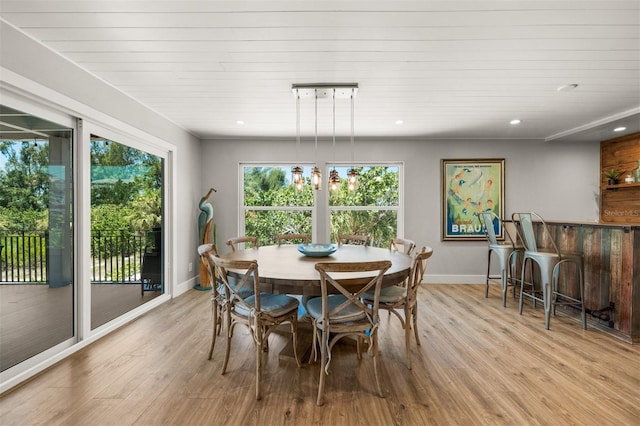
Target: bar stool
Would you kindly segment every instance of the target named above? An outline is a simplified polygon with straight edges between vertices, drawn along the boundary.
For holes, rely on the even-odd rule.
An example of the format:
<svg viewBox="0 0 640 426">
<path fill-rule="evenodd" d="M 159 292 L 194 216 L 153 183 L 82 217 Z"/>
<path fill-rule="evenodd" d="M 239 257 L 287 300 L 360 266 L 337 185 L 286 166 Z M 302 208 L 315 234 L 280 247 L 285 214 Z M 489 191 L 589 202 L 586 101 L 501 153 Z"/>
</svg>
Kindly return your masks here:
<svg viewBox="0 0 640 426">
<path fill-rule="evenodd" d="M 517 259 L 522 256 L 524 250 L 522 246 L 517 246 L 509 233 L 501 221 L 499 225 L 502 227 L 503 233 L 509 241 L 508 243 L 498 243 L 493 220 L 494 216 L 493 212 L 482 212 L 478 214 L 489 244 L 486 279 L 485 298 L 488 298 L 489 286 L 491 282 L 500 283 L 502 291 L 502 301 L 503 307 L 506 307 L 506 297 L 508 286 L 513 284 L 514 288 L 514 297 L 515 295 L 515 286 L 519 284 L 520 280 L 516 276 L 516 271 Z M 490 274 L 492 253 L 498 258 L 500 270 L 500 275 L 494 275 Z"/>
<path fill-rule="evenodd" d="M 561 252 L 558 248 L 546 224 L 540 215 L 534 212 L 529 213 L 513 213 L 512 218 L 517 227 L 518 232 L 525 247 L 522 263 L 520 296 L 519 301 L 519 314 L 522 314 L 523 304 L 523 297 L 529 297 L 534 301 L 541 301 L 544 307 L 545 315 L 545 329 L 549 329 L 551 311 L 555 315 L 557 305 L 570 305 L 575 307 L 579 305 L 581 312 L 582 329 L 587 330 L 586 315 L 584 303 L 583 268 L 582 254 Z M 569 263 L 574 264 L 578 273 L 578 283 L 579 293 L 578 298 L 558 291 L 559 272 L 561 267 Z M 553 251 L 539 251 L 533 226 L 533 217 L 540 222 L 546 235 L 552 243 Z M 525 282 L 525 276 L 527 261 L 533 266 L 532 262 L 539 266 L 541 278 L 541 289 L 536 289 L 534 280 L 530 283 Z M 525 284 L 531 287 L 531 291 L 524 291 Z"/>
</svg>

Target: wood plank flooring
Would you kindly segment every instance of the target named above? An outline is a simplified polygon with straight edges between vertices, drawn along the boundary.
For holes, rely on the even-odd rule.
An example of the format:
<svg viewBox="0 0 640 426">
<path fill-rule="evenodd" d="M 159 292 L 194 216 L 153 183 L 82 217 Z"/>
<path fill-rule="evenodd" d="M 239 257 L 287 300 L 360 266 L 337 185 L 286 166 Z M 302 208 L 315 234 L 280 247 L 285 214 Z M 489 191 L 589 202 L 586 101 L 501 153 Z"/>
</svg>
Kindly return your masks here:
<svg viewBox="0 0 640 426">
<path fill-rule="evenodd" d="M 403 334 L 398 321 L 383 312 L 380 334 L 381 368 L 385 399 L 376 396 L 371 359 L 366 355 L 358 362 L 353 345 L 336 346 L 326 386 L 325 406 L 315 406 L 319 369 L 317 363 L 298 369 L 294 363 L 277 357 L 290 338 L 285 334 L 272 336 L 265 371 L 264 400 L 254 400 L 254 358 L 251 339 L 243 329 L 238 329 L 232 343 L 232 354 L 226 375 L 220 375 L 225 343 L 218 339 L 213 361 L 206 360 L 211 335 L 209 292 L 191 291 L 160 307 L 66 359 L 24 385 L 3 395 L 0 401 L 0 423 L 4 425 L 270 425 L 494 425 L 580 424 L 585 425 L 637 425 L 640 418 L 640 346 L 623 342 L 592 328 L 584 332 L 576 321 L 563 315 L 552 317 L 551 330 L 544 330 L 543 309 L 526 306 L 522 316 L 518 315 L 516 300 L 509 297 L 507 307 L 502 308 L 498 287 L 492 286 L 488 300 L 483 297 L 483 285 L 424 285 L 419 294 L 421 348 L 412 343 L 413 370 L 406 369 Z"/>
</svg>

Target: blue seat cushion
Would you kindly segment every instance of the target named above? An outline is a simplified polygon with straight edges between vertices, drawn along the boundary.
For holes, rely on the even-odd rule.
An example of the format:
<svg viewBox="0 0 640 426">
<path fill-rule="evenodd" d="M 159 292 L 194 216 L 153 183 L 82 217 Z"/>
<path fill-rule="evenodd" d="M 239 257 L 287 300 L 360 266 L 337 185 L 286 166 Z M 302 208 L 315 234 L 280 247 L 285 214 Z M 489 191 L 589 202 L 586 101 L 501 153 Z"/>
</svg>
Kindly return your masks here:
<svg viewBox="0 0 640 426">
<path fill-rule="evenodd" d="M 407 291 L 406 287 L 398 286 L 392 286 L 388 287 L 385 287 L 380 290 L 380 303 L 394 303 L 399 301 L 405 298 Z M 363 296 L 363 300 L 372 303 L 374 300 L 374 292 L 366 292 Z"/>
<path fill-rule="evenodd" d="M 334 322 L 347 322 L 356 321 L 365 318 L 365 314 L 357 305 L 349 304 L 336 314 L 330 315 L 329 321 Z M 307 311 L 309 315 L 315 319 L 322 317 L 322 297 L 316 297 L 307 301 Z M 328 295 L 328 311 L 330 312 L 335 308 L 346 300 L 346 297 L 342 295 Z"/>
<path fill-rule="evenodd" d="M 293 311 L 297 312 L 299 303 L 298 299 L 285 295 L 276 295 L 268 293 L 260 293 L 261 306 L 261 310 L 275 317 L 283 315 Z M 236 312 L 241 315 L 248 316 L 250 312 L 243 306 L 238 304 L 235 308 Z M 251 306 L 255 306 L 255 295 L 251 295 L 244 300 Z"/>
</svg>

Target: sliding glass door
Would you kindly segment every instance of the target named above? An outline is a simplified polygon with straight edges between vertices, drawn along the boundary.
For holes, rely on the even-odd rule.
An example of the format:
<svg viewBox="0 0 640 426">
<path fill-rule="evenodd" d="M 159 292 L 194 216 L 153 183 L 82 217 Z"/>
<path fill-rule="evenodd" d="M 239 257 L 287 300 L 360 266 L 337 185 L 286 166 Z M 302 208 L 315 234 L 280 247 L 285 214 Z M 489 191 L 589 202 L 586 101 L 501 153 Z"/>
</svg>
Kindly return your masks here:
<svg viewBox="0 0 640 426">
<path fill-rule="evenodd" d="M 91 294 L 91 326 L 92 330 L 122 315 L 165 292 L 163 236 L 163 203 L 164 161 L 161 157 L 111 139 L 95 134 L 90 135 L 90 152 L 91 164 L 90 175 L 91 219 L 90 258 Z"/>
<path fill-rule="evenodd" d="M 74 276 L 73 224 L 74 198 L 72 148 L 73 130 L 68 124 L 61 124 L 5 106 L 0 107 L 0 371 L 5 371 L 59 345 L 69 343 L 75 338 L 74 314 L 76 283 Z"/>
</svg>

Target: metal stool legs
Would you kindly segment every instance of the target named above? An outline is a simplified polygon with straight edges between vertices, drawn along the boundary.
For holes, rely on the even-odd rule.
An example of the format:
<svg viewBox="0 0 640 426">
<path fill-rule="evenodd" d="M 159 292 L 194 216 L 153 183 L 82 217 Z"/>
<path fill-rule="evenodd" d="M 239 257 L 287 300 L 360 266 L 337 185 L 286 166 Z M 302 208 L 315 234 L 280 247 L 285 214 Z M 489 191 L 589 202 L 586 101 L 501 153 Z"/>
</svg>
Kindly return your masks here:
<svg viewBox="0 0 640 426">
<path fill-rule="evenodd" d="M 522 265 L 521 278 L 521 286 L 519 304 L 519 314 L 522 314 L 523 304 L 523 297 L 529 297 L 533 300 L 534 306 L 536 301 L 540 301 L 543 303 L 545 319 L 545 329 L 549 330 L 551 312 L 555 315 L 556 305 L 580 305 L 582 328 L 586 330 L 586 316 L 585 307 L 583 302 L 584 298 L 582 262 L 580 258 L 576 257 L 561 258 L 545 253 L 533 253 L 525 252 Z M 567 263 L 573 263 L 576 267 L 578 271 L 579 299 L 558 292 L 559 271 L 561 266 Z M 524 292 L 524 286 L 526 285 L 525 276 L 527 259 L 531 265 L 533 261 L 540 267 L 542 297 L 535 295 L 541 291 L 535 289 L 534 282 L 530 283 L 532 288 L 531 293 Z"/>
<path fill-rule="evenodd" d="M 495 246 L 491 245 L 488 252 L 487 271 L 485 283 L 486 284 L 485 293 L 485 298 L 488 298 L 489 286 L 490 282 L 499 280 L 501 286 L 502 300 L 503 307 L 506 307 L 506 296 L 508 287 L 510 284 L 515 286 L 520 281 L 515 277 L 515 267 L 519 251 L 508 245 L 501 245 Z M 495 253 L 499 261 L 500 275 L 491 275 L 491 261 L 492 253 Z M 514 288 L 514 295 L 515 293 L 515 287 Z"/>
</svg>

